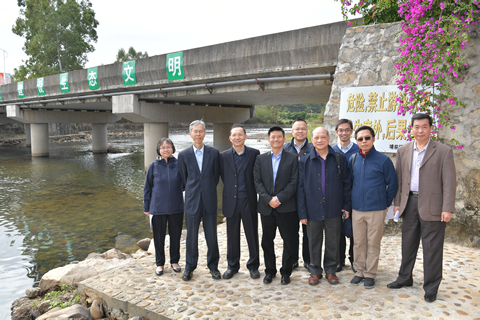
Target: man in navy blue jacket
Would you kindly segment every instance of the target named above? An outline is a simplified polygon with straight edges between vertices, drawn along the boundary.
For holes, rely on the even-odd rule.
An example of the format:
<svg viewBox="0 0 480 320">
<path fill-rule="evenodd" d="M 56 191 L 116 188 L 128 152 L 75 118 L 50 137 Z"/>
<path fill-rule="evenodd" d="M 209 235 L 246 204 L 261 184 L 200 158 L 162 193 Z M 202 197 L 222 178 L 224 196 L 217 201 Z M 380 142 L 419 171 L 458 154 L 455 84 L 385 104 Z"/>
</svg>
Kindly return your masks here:
<svg viewBox="0 0 480 320">
<path fill-rule="evenodd" d="M 309 269 L 311 273 L 308 281 L 310 285 L 318 284 L 323 272 L 322 265 L 322 256 L 323 234 L 325 229 L 325 251 L 323 264 L 328 282 L 333 285 L 339 283 L 336 271 L 338 246 L 341 229 L 342 212 L 348 217 L 351 210 L 351 178 L 347 160 L 343 154 L 335 152 L 329 145 L 330 137 L 328 131 L 322 127 L 314 129 L 312 136 L 312 140 L 314 147 L 306 158 L 299 161 L 299 180 L 297 192 L 297 204 L 300 221 L 306 226 L 309 239 L 310 263 Z"/>
<path fill-rule="evenodd" d="M 364 281 L 364 287 L 368 289 L 374 288 L 380 251 L 380 243 L 383 236 L 384 219 L 388 208 L 392 203 L 398 188 L 397 178 L 393 162 L 384 154 L 376 151 L 374 146 L 375 136 L 374 130 L 368 126 L 361 126 L 355 131 L 355 136 L 361 151 L 350 158 L 349 165 L 351 169 L 353 179 L 352 196 L 352 217 L 353 235 L 355 239 L 354 250 L 354 266 L 356 270 L 355 277 L 351 280 L 351 284 L 357 285 Z"/>
<path fill-rule="evenodd" d="M 307 136 L 308 132 L 308 127 L 306 121 L 302 119 L 296 119 L 292 125 L 292 135 L 293 137 L 291 141 L 284 144 L 284 150 L 296 155 L 298 160 L 306 158 L 314 148 L 312 143 L 309 143 Z M 302 247 L 302 255 L 304 263 L 304 267 L 308 269 L 308 265 L 310 264 L 310 259 L 308 243 L 308 238 L 306 225 L 301 224 L 297 222 L 298 228 L 298 232 L 300 228 L 300 225 L 302 225 L 303 240 Z M 298 268 L 299 246 L 299 235 L 297 234 L 294 245 L 296 249 L 294 256 L 296 257 L 294 263 L 293 268 Z"/>
<path fill-rule="evenodd" d="M 333 149 L 343 153 L 348 161 L 353 154 L 359 152 L 360 149 L 357 144 L 351 141 L 351 137 L 353 132 L 353 124 L 351 120 L 347 119 L 341 119 L 336 123 L 335 132 L 339 139 L 339 143 L 333 146 Z M 345 265 L 345 261 L 346 239 L 346 235 L 342 232 L 340 236 L 339 249 L 339 260 L 337 263 L 337 272 L 341 272 Z M 350 239 L 349 255 L 349 259 L 353 272 L 357 272 L 354 268 L 354 258 L 353 254 L 354 240 L 353 235 Z"/>
<path fill-rule="evenodd" d="M 185 188 L 185 219 L 187 228 L 186 251 L 186 264 L 185 271 L 182 278 L 185 282 L 191 280 L 193 271 L 196 269 L 198 260 L 198 234 L 200 221 L 203 220 L 204 233 L 208 248 L 207 253 L 207 264 L 213 279 L 221 279 L 221 275 L 218 269 L 219 253 L 217 235 L 217 192 L 216 188 L 219 180 L 219 151 L 215 148 L 202 144 L 205 137 L 205 123 L 200 120 L 194 120 L 189 127 L 191 136 L 193 140 L 193 146 L 186 149 L 180 152 L 178 157 L 179 169 L 183 184 Z"/>
</svg>

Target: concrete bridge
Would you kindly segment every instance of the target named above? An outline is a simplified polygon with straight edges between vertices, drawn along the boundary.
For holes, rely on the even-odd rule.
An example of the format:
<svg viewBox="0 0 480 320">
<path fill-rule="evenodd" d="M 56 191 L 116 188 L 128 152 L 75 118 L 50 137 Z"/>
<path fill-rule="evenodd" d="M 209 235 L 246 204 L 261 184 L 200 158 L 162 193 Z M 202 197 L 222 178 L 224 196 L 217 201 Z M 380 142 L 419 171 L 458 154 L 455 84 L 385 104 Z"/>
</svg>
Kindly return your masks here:
<svg viewBox="0 0 480 320">
<path fill-rule="evenodd" d="M 56 75 L 0 86 L 0 123 L 14 120 L 25 123 L 27 144 L 31 144 L 32 156 L 48 156 L 48 123 L 92 123 L 93 153 L 107 152 L 107 123 L 117 122 L 122 117 L 135 122 L 144 123 L 145 155 L 145 166 L 154 160 L 156 143 L 161 136 L 168 136 L 169 122 L 187 122 L 202 118 L 206 121 L 214 124 L 214 145 L 222 151 L 230 146 L 228 138 L 230 128 L 233 123 L 245 121 L 254 116 L 254 105 L 271 104 L 326 103 L 329 97 L 339 51 L 347 25 L 343 22 L 334 23 L 187 50 L 177 53 L 160 55 L 137 60 L 133 63 L 118 63 L 69 72 L 67 78 L 63 75 Z"/>
</svg>

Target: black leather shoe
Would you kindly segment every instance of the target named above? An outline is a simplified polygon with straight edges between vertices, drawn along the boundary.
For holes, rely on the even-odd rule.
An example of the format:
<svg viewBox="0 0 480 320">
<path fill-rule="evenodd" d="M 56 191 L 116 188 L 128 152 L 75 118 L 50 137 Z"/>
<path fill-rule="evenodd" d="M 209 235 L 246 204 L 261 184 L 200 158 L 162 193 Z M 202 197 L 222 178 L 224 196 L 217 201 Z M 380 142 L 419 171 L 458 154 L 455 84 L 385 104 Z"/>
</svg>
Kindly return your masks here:
<svg viewBox="0 0 480 320">
<path fill-rule="evenodd" d="M 298 261 L 294 263 L 292 267 L 292 269 L 295 269 L 299 267 Z"/>
<path fill-rule="evenodd" d="M 218 280 L 221 279 L 221 275 L 218 269 L 213 269 L 215 270 L 210 270 L 211 276 L 212 274 L 212 279 Z"/>
<path fill-rule="evenodd" d="M 351 267 L 354 274 L 358 271 L 354 268 L 354 267 L 353 263 L 352 262 Z"/>
<path fill-rule="evenodd" d="M 290 277 L 291 276 L 286 275 L 282 275 L 281 278 L 281 283 L 282 285 L 286 285 L 290 283 L 291 282 Z"/>
<path fill-rule="evenodd" d="M 435 301 L 437 297 L 437 294 L 433 294 L 425 293 L 424 297 L 425 301 L 430 303 Z"/>
<path fill-rule="evenodd" d="M 184 271 L 183 275 L 182 276 L 182 280 L 185 281 L 190 281 L 192 277 L 193 272 L 191 271 L 186 271 L 188 270 Z"/>
<path fill-rule="evenodd" d="M 163 275 L 163 268 L 162 270 L 158 270 L 158 266 L 156 270 L 155 269 L 155 273 L 158 277 L 159 276 Z"/>
<path fill-rule="evenodd" d="M 275 279 L 275 275 L 270 274 L 266 274 L 263 280 L 264 283 L 266 284 L 270 284 L 272 281 L 274 277 Z"/>
<path fill-rule="evenodd" d="M 224 272 L 223 277 L 223 279 L 230 279 L 232 278 L 234 274 L 238 273 L 238 270 L 234 270 L 228 269 Z M 213 278 L 213 273 L 212 276 Z"/>
<path fill-rule="evenodd" d="M 260 272 L 256 269 L 254 270 L 250 270 L 250 276 L 252 279 L 256 279 L 260 278 Z"/>
<path fill-rule="evenodd" d="M 171 267 L 175 273 L 178 273 L 182 271 L 181 267 L 179 265 L 179 268 L 174 268 L 172 263 Z"/>
<path fill-rule="evenodd" d="M 308 270 L 309 266 L 309 263 L 304 262 L 303 267 L 304 265 L 304 268 Z"/>
<path fill-rule="evenodd" d="M 363 280 L 364 282 L 364 278 L 362 277 L 356 276 L 349 282 L 354 285 L 359 285 Z"/>
<path fill-rule="evenodd" d="M 393 289 L 399 289 L 403 287 L 408 287 L 413 285 L 406 285 L 400 284 L 395 281 L 393 282 L 392 282 L 388 284 L 387 285 L 388 288 Z"/>
<path fill-rule="evenodd" d="M 336 268 L 336 272 L 340 272 L 344 269 L 343 268 L 342 264 L 337 264 Z"/>
</svg>

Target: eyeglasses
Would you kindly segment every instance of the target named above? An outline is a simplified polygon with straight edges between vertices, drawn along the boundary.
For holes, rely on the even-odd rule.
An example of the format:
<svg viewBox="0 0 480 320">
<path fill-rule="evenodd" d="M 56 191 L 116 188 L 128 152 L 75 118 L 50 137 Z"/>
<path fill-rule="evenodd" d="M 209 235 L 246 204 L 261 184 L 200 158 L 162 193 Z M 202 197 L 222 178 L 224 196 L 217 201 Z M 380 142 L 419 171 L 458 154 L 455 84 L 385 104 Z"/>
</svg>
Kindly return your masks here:
<svg viewBox="0 0 480 320">
<path fill-rule="evenodd" d="M 363 138 L 364 137 L 362 137 L 355 139 L 359 142 L 363 142 L 363 140 L 368 141 L 372 139 L 372 136 L 367 136 Z"/>
<path fill-rule="evenodd" d="M 160 150 L 164 150 L 173 149 L 172 146 L 167 146 L 163 147 L 160 147 Z"/>
<path fill-rule="evenodd" d="M 350 129 L 338 129 L 338 131 L 337 129 L 338 133 L 349 133 L 353 131 Z"/>
<path fill-rule="evenodd" d="M 203 134 L 206 132 L 202 130 L 199 131 L 195 130 L 191 132 L 194 134 Z"/>
</svg>

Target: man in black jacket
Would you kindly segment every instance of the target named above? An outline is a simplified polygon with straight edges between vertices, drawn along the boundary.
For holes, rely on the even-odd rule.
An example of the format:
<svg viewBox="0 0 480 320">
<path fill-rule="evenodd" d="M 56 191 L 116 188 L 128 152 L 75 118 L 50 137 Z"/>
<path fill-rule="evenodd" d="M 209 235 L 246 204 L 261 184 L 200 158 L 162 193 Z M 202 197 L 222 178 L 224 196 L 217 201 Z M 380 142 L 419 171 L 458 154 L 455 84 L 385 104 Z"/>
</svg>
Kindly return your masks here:
<svg viewBox="0 0 480 320">
<path fill-rule="evenodd" d="M 283 249 L 281 273 L 281 283 L 285 285 L 289 283 L 295 256 L 295 237 L 298 237 L 298 219 L 295 194 L 297 189 L 298 175 L 298 160 L 294 154 L 287 152 L 283 152 L 283 145 L 285 141 L 285 134 L 283 129 L 279 127 L 271 127 L 268 133 L 268 140 L 271 146 L 271 151 L 259 155 L 256 160 L 254 170 L 254 177 L 256 190 L 259 195 L 258 210 L 261 214 L 261 219 L 263 232 L 262 241 L 266 270 L 266 275 L 263 281 L 266 285 L 271 283 L 277 272 L 274 245 L 277 226 L 283 241 Z"/>
<path fill-rule="evenodd" d="M 308 132 L 308 127 L 307 122 L 303 119 L 296 119 L 292 125 L 292 135 L 293 137 L 291 141 L 285 143 L 283 148 L 287 151 L 296 155 L 299 161 L 303 159 L 307 158 L 310 153 L 314 148 L 312 143 L 309 143 L 307 136 Z M 308 270 L 310 262 L 309 244 L 307 230 L 306 225 L 298 223 L 298 233 L 300 230 L 300 225 L 302 225 L 302 231 L 303 235 L 302 242 L 302 255 L 304 263 L 304 267 Z M 295 238 L 296 242 L 296 252 L 295 254 L 296 258 L 294 262 L 293 269 L 297 268 L 299 266 L 298 262 L 299 254 L 299 235 Z"/>
<path fill-rule="evenodd" d="M 223 194 L 223 214 L 226 218 L 227 230 L 227 253 L 228 269 L 223 275 L 223 279 L 230 279 L 237 273 L 240 267 L 240 225 L 242 221 L 249 250 L 249 259 L 246 266 L 250 273 L 251 278 L 255 279 L 261 277 L 258 270 L 259 264 L 258 216 L 257 213 L 257 198 L 254 181 L 253 171 L 256 158 L 260 152 L 256 149 L 247 147 L 245 144 L 247 137 L 245 129 L 239 125 L 234 125 L 231 130 L 229 138 L 233 147 L 220 153 L 220 174 L 224 183 Z"/>
</svg>

